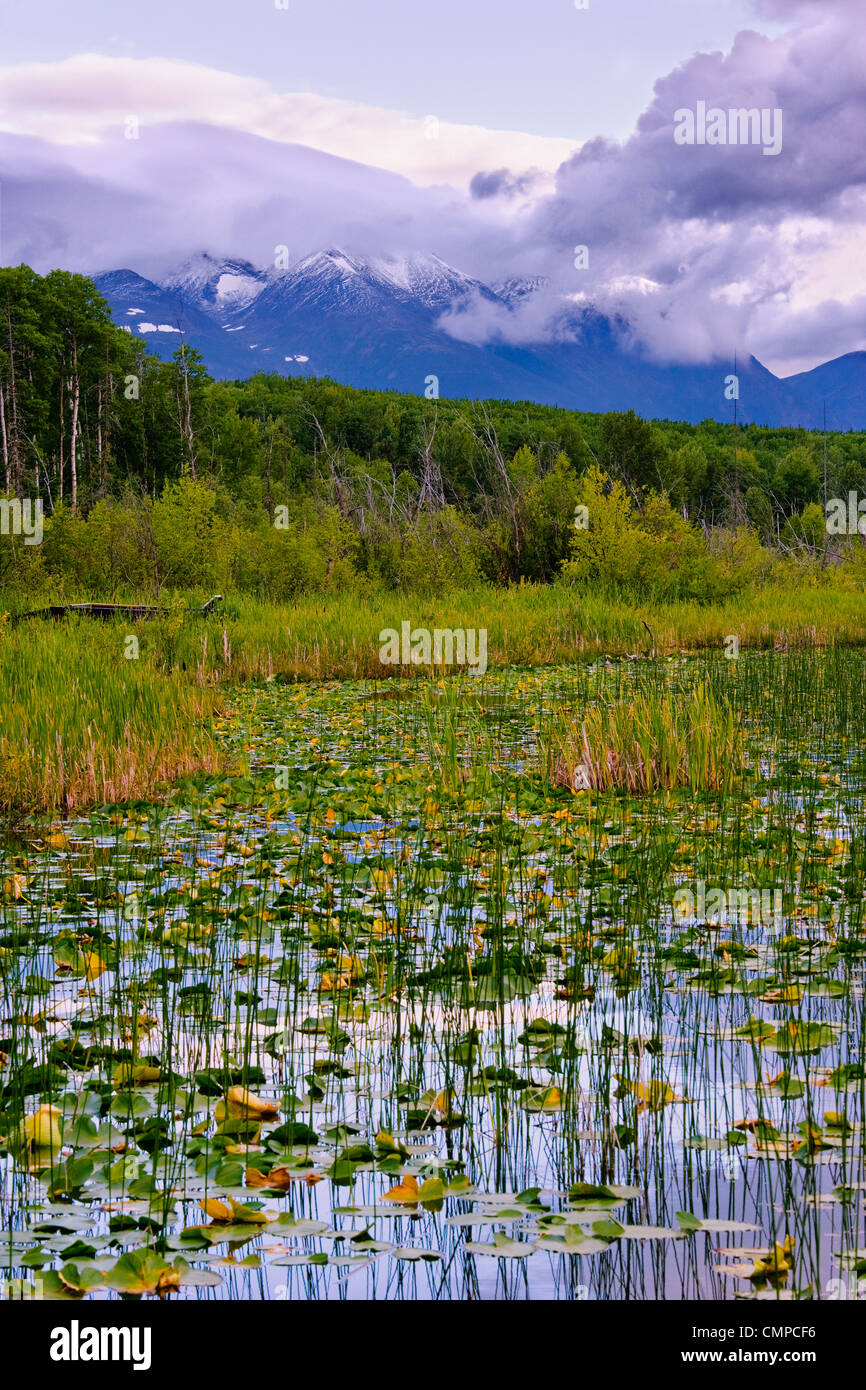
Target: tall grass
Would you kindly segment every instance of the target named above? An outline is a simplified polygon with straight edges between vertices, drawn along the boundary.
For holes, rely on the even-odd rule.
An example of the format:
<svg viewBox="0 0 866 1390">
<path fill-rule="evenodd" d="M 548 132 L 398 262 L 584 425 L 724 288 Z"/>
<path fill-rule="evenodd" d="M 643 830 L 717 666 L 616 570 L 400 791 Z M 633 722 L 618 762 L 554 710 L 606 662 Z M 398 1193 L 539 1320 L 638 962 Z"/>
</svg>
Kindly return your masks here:
<svg viewBox="0 0 866 1390">
<path fill-rule="evenodd" d="M 433 598 L 399 594 L 343 593 L 301 596 L 291 603 L 270 603 L 248 596 L 230 596 L 207 621 L 194 612 L 209 594 L 186 594 L 191 613 L 184 622 L 178 614 L 137 627 L 143 655 L 163 670 L 185 665 L 189 675 L 203 683 L 277 679 L 306 681 L 432 674 L 429 667 L 383 667 L 379 660 L 380 632 L 409 620 L 414 627 L 486 629 L 490 666 L 534 666 L 594 660 L 601 655 L 667 655 L 683 650 L 722 650 L 727 636 L 737 635 L 741 650 L 784 650 L 866 643 L 866 594 L 841 588 L 766 588 L 710 606 L 693 602 L 661 603 L 568 587 L 526 585 L 510 589 L 481 588 Z M 91 625 L 91 620 L 71 620 L 63 626 L 73 632 Z M 141 595 L 114 595 L 132 601 Z"/>
<path fill-rule="evenodd" d="M 626 700 L 595 706 L 565 728 L 554 731 L 548 760 L 554 785 L 570 787 L 574 791 L 619 789 L 634 794 L 646 794 L 659 789 L 730 790 L 743 771 L 743 745 L 731 703 L 715 696 L 707 684 L 702 683 L 686 695 L 668 691 L 637 692 Z"/>
<path fill-rule="evenodd" d="M 268 604 L 247 596 L 230 598 L 206 620 L 196 612 L 204 595 L 176 596 L 168 616 L 146 624 L 72 617 L 56 624 L 0 622 L 0 693 L 5 713 L 0 770 L 0 808 L 56 813 L 106 801 L 152 796 L 160 785 L 190 771 L 215 769 L 218 757 L 209 729 L 214 687 L 265 681 L 287 682 L 457 674 L 459 668 L 382 666 L 380 634 L 409 620 L 415 628 L 486 629 L 489 666 L 530 667 L 592 661 L 603 655 L 665 655 L 685 650 L 722 650 L 728 636 L 737 635 L 741 649 L 782 650 L 862 644 L 866 639 L 866 595 L 834 588 L 832 604 L 825 589 L 767 590 L 711 607 L 690 603 L 648 605 L 610 594 L 580 592 L 564 586 L 523 586 L 509 590 L 485 588 L 433 599 L 393 594 L 342 594 L 302 597 L 292 604 Z M 138 637 L 140 658 L 127 661 L 125 643 L 130 630 Z M 600 728 L 590 735 L 594 743 L 606 736 Z M 635 766 L 653 763 L 639 754 Z M 619 758 L 628 767 L 635 758 Z"/>
<path fill-rule="evenodd" d="M 191 771 L 216 769 L 220 762 L 216 742 L 207 725 L 215 704 L 214 692 L 190 682 L 182 672 L 162 674 L 144 659 L 125 659 L 122 634 L 96 629 L 77 633 L 33 624 L 4 633 L 0 642 L 0 703 L 4 716 L 0 732 L 0 808 L 5 812 L 59 814 L 89 805 L 152 797 L 160 787 Z"/>
<path fill-rule="evenodd" d="M 382 666 L 379 659 L 380 633 L 409 620 L 417 628 L 486 629 L 488 664 L 495 667 L 552 665 L 594 660 L 603 655 L 665 655 L 684 650 L 723 650 L 727 636 L 737 635 L 741 650 L 783 650 L 866 643 L 866 594 L 844 591 L 768 589 L 709 607 L 691 602 L 660 604 L 567 588 L 528 585 L 506 590 L 486 588 L 431 599 L 395 594 L 372 596 L 351 594 L 301 597 L 292 605 L 268 604 L 246 597 L 231 598 L 206 628 L 206 645 L 201 620 L 192 620 L 164 640 L 161 623 L 153 626 L 157 660 L 168 665 L 182 658 L 206 680 L 246 681 L 272 678 L 292 680 L 383 678 L 395 675 L 442 675 L 441 668 Z"/>
</svg>

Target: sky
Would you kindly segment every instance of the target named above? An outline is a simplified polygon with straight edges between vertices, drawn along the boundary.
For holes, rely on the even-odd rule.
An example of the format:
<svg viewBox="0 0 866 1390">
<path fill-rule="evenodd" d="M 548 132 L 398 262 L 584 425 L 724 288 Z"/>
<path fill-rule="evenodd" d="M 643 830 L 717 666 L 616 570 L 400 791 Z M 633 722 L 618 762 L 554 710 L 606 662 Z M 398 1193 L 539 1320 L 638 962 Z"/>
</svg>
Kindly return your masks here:
<svg viewBox="0 0 866 1390">
<path fill-rule="evenodd" d="M 479 125 L 580 141 L 598 134 L 625 138 L 650 96 L 655 78 L 695 50 L 727 47 L 753 13 L 749 0 L 594 0 L 582 11 L 570 0 L 294 0 L 281 10 L 270 0 L 40 0 L 1 0 L 2 64 L 56 63 L 81 53 L 142 60 L 168 57 L 262 80 L 277 91 L 309 92 L 466 125 Z"/>
<path fill-rule="evenodd" d="M 446 324 L 461 339 L 537 342 L 554 335 L 563 295 L 619 316 L 636 347 L 659 360 L 707 361 L 747 348 L 781 375 L 866 346 L 866 17 L 860 0 L 591 0 L 583 9 L 570 0 L 291 0 L 92 0 L 0 1 L 0 261 L 96 272 L 125 265 L 157 278 L 200 249 L 268 265 L 277 245 L 288 245 L 294 259 L 331 244 L 358 254 L 434 253 L 489 283 L 519 274 L 544 277 L 547 287 L 518 314 L 505 317 L 481 300 Z M 700 104 L 781 111 L 782 149 L 771 157 L 755 146 L 677 144 L 676 113 Z M 577 245 L 587 246 L 586 264 L 576 268 Z"/>
</svg>

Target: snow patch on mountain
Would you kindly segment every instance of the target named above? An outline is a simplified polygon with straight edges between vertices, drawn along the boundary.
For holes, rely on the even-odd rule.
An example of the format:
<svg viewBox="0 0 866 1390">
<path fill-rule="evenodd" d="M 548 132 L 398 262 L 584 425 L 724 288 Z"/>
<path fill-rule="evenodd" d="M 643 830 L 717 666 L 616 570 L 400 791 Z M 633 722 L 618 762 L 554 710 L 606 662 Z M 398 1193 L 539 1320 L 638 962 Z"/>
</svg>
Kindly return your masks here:
<svg viewBox="0 0 866 1390">
<path fill-rule="evenodd" d="M 217 308 L 222 312 L 227 308 L 250 303 L 268 283 L 268 274 L 246 261 L 233 259 L 219 259 L 204 251 L 191 257 L 161 282 L 161 288 L 177 295 L 185 302 L 205 310 Z"/>
<path fill-rule="evenodd" d="M 510 307 L 527 300 L 546 287 L 550 283 L 545 277 L 511 277 L 504 281 L 496 283 L 491 287 L 494 294 Z"/>
<path fill-rule="evenodd" d="M 247 303 L 257 295 L 263 289 L 263 283 L 260 278 L 253 276 L 226 272 L 220 276 L 216 284 L 216 297 L 219 302 Z"/>
</svg>

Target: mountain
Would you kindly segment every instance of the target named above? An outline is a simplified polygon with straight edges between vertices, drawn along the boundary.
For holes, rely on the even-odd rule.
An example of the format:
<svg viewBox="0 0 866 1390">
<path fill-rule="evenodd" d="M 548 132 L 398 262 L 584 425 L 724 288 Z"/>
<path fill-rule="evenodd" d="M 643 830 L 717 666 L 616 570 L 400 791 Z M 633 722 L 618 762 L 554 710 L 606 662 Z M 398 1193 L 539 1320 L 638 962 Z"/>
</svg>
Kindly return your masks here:
<svg viewBox="0 0 866 1390">
<path fill-rule="evenodd" d="M 177 296 L 184 304 L 207 311 L 226 311 L 244 306 L 259 294 L 267 282 L 267 275 L 246 261 L 234 260 L 218 261 L 205 251 L 186 261 L 181 267 L 164 281 L 163 288 Z"/>
<path fill-rule="evenodd" d="M 207 336 L 213 328 L 210 316 L 199 311 L 171 289 L 161 287 L 131 270 L 125 269 L 94 277 L 101 292 L 112 307 L 114 321 L 123 327 L 147 337 L 150 344 L 153 334 L 169 334 L 179 341 L 181 334 Z M 178 343 L 174 342 L 171 347 L 172 352 Z"/>
<path fill-rule="evenodd" d="M 813 416 L 822 414 L 825 403 L 828 423 L 842 417 L 854 417 L 859 423 L 847 427 L 861 429 L 866 418 L 866 352 L 857 351 L 819 365 L 808 372 L 797 374 L 786 379 L 786 385 L 800 397 L 809 403 Z"/>
<path fill-rule="evenodd" d="M 330 246 L 285 269 L 261 270 L 247 261 L 196 254 L 158 284 L 124 268 L 94 277 L 118 324 L 146 339 L 150 350 L 168 358 L 184 335 L 218 378 L 245 378 L 258 370 L 331 377 L 351 386 L 424 393 L 436 378 L 441 396 L 527 400 L 590 411 L 633 410 L 647 418 L 732 420 L 734 404 L 724 394 L 731 364 L 658 364 L 626 348 L 628 325 L 611 321 L 590 308 L 563 304 L 549 341 L 520 346 L 504 341 L 502 333 L 545 287 L 543 279 L 514 279 L 491 287 L 455 269 L 435 255 L 364 258 Z M 739 364 L 739 420 L 767 425 L 821 427 L 825 405 L 829 429 L 860 429 L 866 419 L 866 353 L 852 353 L 790 378 L 779 378 L 746 353 Z M 493 340 L 476 326 L 487 319 L 500 333 Z"/>
<path fill-rule="evenodd" d="M 504 281 L 494 284 L 492 288 L 495 295 L 510 307 L 527 300 L 546 285 L 547 281 L 542 277 L 512 277 Z"/>
</svg>

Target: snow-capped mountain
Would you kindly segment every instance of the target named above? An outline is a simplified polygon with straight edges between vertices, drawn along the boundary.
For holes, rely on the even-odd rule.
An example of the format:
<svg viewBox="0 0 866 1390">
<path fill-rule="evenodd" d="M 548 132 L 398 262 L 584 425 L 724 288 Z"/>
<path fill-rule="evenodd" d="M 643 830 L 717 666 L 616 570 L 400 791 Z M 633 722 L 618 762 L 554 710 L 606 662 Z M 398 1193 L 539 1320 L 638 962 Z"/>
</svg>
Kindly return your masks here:
<svg viewBox="0 0 866 1390">
<path fill-rule="evenodd" d="M 261 269 L 248 262 L 199 252 L 157 284 L 125 268 L 94 277 L 112 308 L 115 321 L 146 341 L 149 349 L 167 358 L 183 339 L 200 351 L 214 376 L 240 379 L 259 371 L 328 376 L 353 386 L 424 394 L 435 377 L 441 396 L 527 400 L 592 411 L 633 409 L 647 418 L 731 420 L 732 406 L 724 391 L 732 364 L 660 365 L 629 351 L 617 326 L 588 307 L 561 304 L 554 341 L 515 347 L 504 339 L 476 343 L 454 333 L 464 311 L 489 311 L 500 327 L 546 287 L 542 278 L 512 279 L 492 287 L 459 271 L 435 255 L 362 257 L 331 246 L 286 267 Z M 862 428 L 866 393 L 866 354 L 854 353 L 787 380 L 779 379 L 746 353 L 741 356 L 738 419 L 761 424 L 820 427 L 826 400 L 828 425 L 835 429 Z"/>
<path fill-rule="evenodd" d="M 447 310 L 456 303 L 476 295 L 484 299 L 496 299 L 495 293 L 481 282 L 458 271 L 435 255 L 416 256 L 401 258 L 380 258 L 370 262 L 370 271 L 398 291 L 402 291 L 413 300 L 432 310 Z"/>
<path fill-rule="evenodd" d="M 430 361 L 437 351 L 459 349 L 435 324 L 444 312 L 477 299 L 498 302 L 495 294 L 481 282 L 453 268 L 436 255 L 382 256 L 368 260 L 331 246 L 284 268 L 260 269 L 243 260 L 218 258 L 205 251 L 191 257 L 156 284 L 127 269 L 96 276 L 97 283 L 113 308 L 115 321 L 146 339 L 153 350 L 165 356 L 178 346 L 166 336 L 179 326 L 217 375 L 241 377 L 257 370 L 289 370 L 331 375 L 366 385 L 374 362 L 382 382 L 409 389 L 404 348 L 409 342 Z M 432 364 L 421 374 L 422 387 Z"/>
<path fill-rule="evenodd" d="M 173 334 L 175 338 L 168 351 L 174 350 L 180 337 L 184 334 L 191 338 L 206 336 L 212 327 L 209 317 L 183 301 L 178 295 L 128 269 L 122 269 L 93 277 L 113 310 L 115 322 L 132 332 L 151 341 L 151 335 Z M 154 351 L 161 351 L 154 345 Z"/>
<path fill-rule="evenodd" d="M 494 294 L 508 305 L 513 306 L 530 298 L 547 285 L 548 281 L 543 277 L 512 277 L 507 280 L 495 284 L 492 288 Z"/>
<path fill-rule="evenodd" d="M 247 309 L 258 298 L 265 304 L 303 305 L 331 308 L 339 305 L 351 310 L 369 311 L 392 300 L 442 311 L 473 295 L 496 299 L 489 287 L 453 268 L 435 255 L 362 259 L 333 247 L 309 255 L 295 265 L 284 269 L 261 270 L 244 260 L 216 258 L 204 251 L 191 258 L 161 281 L 160 288 L 178 298 L 185 305 L 218 314 Z"/>
<path fill-rule="evenodd" d="M 251 263 L 240 260 L 219 260 L 202 251 L 187 261 L 162 282 L 162 288 L 177 295 L 183 303 L 206 310 L 222 310 L 241 307 L 256 297 L 267 283 L 267 274 L 255 268 Z"/>
</svg>

